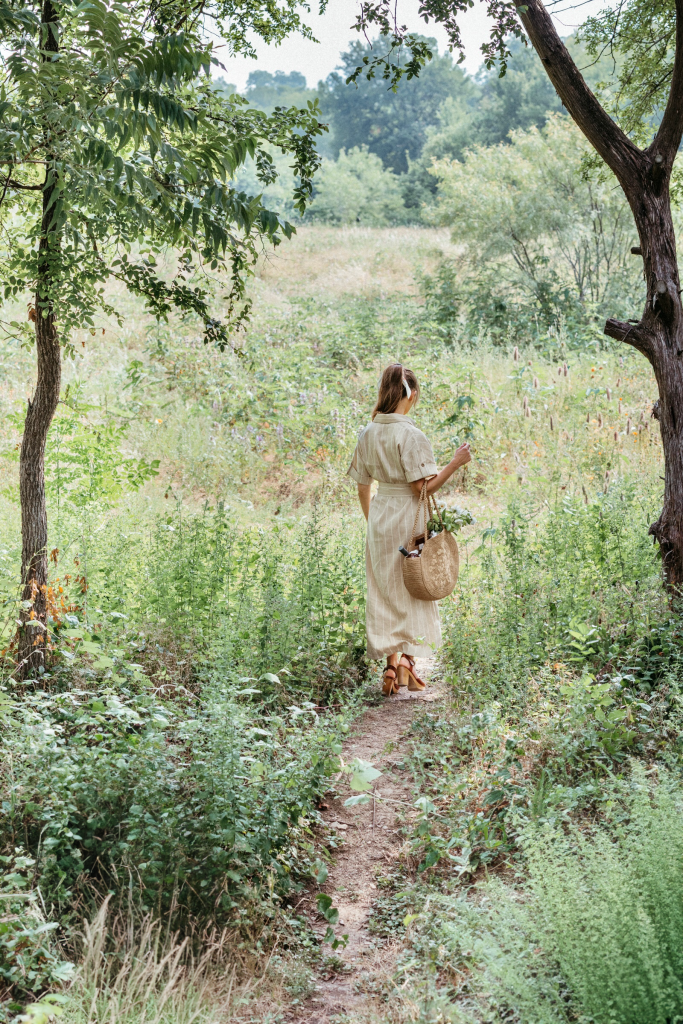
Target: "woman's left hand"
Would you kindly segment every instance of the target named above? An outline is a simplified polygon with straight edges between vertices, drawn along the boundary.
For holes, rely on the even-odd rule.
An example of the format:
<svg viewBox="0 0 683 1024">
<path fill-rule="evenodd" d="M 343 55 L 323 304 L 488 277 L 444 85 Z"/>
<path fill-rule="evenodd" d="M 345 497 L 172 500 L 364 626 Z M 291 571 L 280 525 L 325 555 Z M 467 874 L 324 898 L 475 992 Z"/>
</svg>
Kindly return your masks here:
<svg viewBox="0 0 683 1024">
<path fill-rule="evenodd" d="M 465 442 L 457 449 L 452 461 L 455 465 L 455 468 L 459 468 L 464 465 L 470 462 L 472 458 L 469 442 Z"/>
</svg>

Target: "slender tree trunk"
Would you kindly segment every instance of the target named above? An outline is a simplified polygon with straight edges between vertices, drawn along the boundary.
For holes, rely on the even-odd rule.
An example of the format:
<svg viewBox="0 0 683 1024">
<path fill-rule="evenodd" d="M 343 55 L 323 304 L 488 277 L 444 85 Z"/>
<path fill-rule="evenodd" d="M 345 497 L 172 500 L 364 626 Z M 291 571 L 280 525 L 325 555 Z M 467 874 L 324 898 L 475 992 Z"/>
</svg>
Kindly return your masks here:
<svg viewBox="0 0 683 1024">
<path fill-rule="evenodd" d="M 47 581 L 48 572 L 47 533 L 47 519 L 44 458 L 48 431 L 59 401 L 61 378 L 61 359 L 60 344 L 51 299 L 54 262 L 59 250 L 59 239 L 51 227 L 54 216 L 53 194 L 56 187 L 53 168 L 48 156 L 43 201 L 38 266 L 38 277 L 35 301 L 35 328 L 37 367 L 36 388 L 27 410 L 20 456 L 20 494 L 22 529 L 22 605 L 18 655 L 19 675 L 31 675 L 44 665 L 48 639 L 47 620 L 48 604 Z M 58 21 L 50 0 L 45 0 L 42 11 L 42 47 L 45 61 L 58 51 Z"/>
<path fill-rule="evenodd" d="M 665 463 L 665 487 L 662 514 L 649 530 L 660 546 L 666 583 L 673 595 L 683 596 L 683 313 L 669 187 L 671 171 L 683 137 L 683 0 L 674 0 L 676 11 L 676 50 L 669 97 L 656 136 L 649 147 L 642 150 L 616 125 L 592 93 L 557 32 L 543 0 L 524 0 L 517 10 L 528 35 L 564 105 L 586 138 L 615 174 L 631 208 L 640 239 L 640 253 L 643 259 L 647 296 L 643 317 L 637 324 L 608 319 L 604 333 L 633 346 L 647 358 L 653 367 L 660 393 L 653 412 L 660 424 Z"/>
</svg>

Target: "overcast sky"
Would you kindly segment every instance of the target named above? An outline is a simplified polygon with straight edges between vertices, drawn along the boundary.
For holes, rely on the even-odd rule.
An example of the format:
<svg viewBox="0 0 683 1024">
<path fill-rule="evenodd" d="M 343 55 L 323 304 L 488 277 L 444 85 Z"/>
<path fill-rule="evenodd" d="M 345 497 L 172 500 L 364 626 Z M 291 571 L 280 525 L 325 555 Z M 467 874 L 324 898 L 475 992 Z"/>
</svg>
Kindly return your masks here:
<svg viewBox="0 0 683 1024">
<path fill-rule="evenodd" d="M 240 90 L 245 88 L 249 73 L 256 69 L 277 72 L 298 71 L 305 74 L 309 87 L 315 87 L 320 79 L 324 79 L 338 64 L 339 55 L 357 35 L 351 28 L 359 7 L 357 0 L 329 0 L 326 13 L 320 16 L 313 13 L 305 19 L 319 42 L 314 43 L 297 36 L 291 36 L 278 47 L 257 43 L 258 58 L 254 60 L 217 53 L 227 71 L 216 70 L 214 74 L 221 75 Z M 477 72 L 482 59 L 480 47 L 488 36 L 488 26 L 483 3 L 477 3 L 461 20 L 466 52 L 465 66 L 469 72 Z M 605 0 L 555 0 L 551 7 L 557 9 L 554 19 L 561 35 L 568 35 L 588 16 L 601 10 L 605 5 Z M 418 0 L 398 0 L 399 24 L 406 24 L 410 29 L 437 38 L 441 52 L 446 48 L 446 34 L 440 27 L 433 24 L 426 25 L 418 16 Z M 315 0 L 310 5 L 316 10 Z"/>
</svg>

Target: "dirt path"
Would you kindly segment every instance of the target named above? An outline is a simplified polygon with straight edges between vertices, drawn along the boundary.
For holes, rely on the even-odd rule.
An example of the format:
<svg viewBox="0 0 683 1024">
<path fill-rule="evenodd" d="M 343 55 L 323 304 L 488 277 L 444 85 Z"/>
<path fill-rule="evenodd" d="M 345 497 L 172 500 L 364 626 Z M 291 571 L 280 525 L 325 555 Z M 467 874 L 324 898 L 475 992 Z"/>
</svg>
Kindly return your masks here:
<svg viewBox="0 0 683 1024">
<path fill-rule="evenodd" d="M 383 773 L 374 786 L 381 799 L 377 803 L 344 808 L 345 793 L 331 803 L 324 816 L 344 838 L 324 888 L 340 912 L 340 922 L 335 931 L 349 935 L 348 947 L 336 953 L 347 969 L 328 978 L 318 977 L 315 993 L 288 1019 L 293 1024 L 324 1024 L 351 1021 L 355 1024 L 382 1021 L 377 1015 L 377 1003 L 372 998 L 373 980 L 390 973 L 396 951 L 373 940 L 368 930 L 368 921 L 373 903 L 377 895 L 376 872 L 397 859 L 403 842 L 399 834 L 397 811 L 412 809 L 409 773 L 399 768 L 413 713 L 422 703 L 439 700 L 439 687 L 431 683 L 423 694 L 413 694 L 402 688 L 399 694 L 365 713 L 344 746 L 343 757 L 347 763 L 357 757 L 370 762 Z M 417 660 L 417 674 L 428 682 L 432 669 L 431 660 Z"/>
</svg>

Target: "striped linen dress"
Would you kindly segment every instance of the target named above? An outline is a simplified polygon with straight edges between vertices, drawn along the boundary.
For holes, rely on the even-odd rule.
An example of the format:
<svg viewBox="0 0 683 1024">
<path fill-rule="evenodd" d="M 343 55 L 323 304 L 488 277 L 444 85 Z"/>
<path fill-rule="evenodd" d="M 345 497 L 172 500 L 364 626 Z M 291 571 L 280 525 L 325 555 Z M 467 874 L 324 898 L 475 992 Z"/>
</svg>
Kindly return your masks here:
<svg viewBox="0 0 683 1024">
<path fill-rule="evenodd" d="M 409 485 L 412 481 L 435 475 L 437 471 L 431 444 L 408 415 L 378 413 L 373 421 L 360 434 L 348 475 L 359 484 L 369 484 L 374 480 L 378 481 L 378 491 L 370 505 L 366 545 L 366 567 L 367 589 L 366 624 L 368 658 L 375 659 L 398 652 L 415 656 L 429 656 L 442 640 L 437 602 L 414 599 L 405 588 L 402 575 L 402 556 L 398 550 L 400 545 L 407 545 L 410 540 L 419 501 Z M 422 520 L 417 531 L 422 532 Z"/>
</svg>

